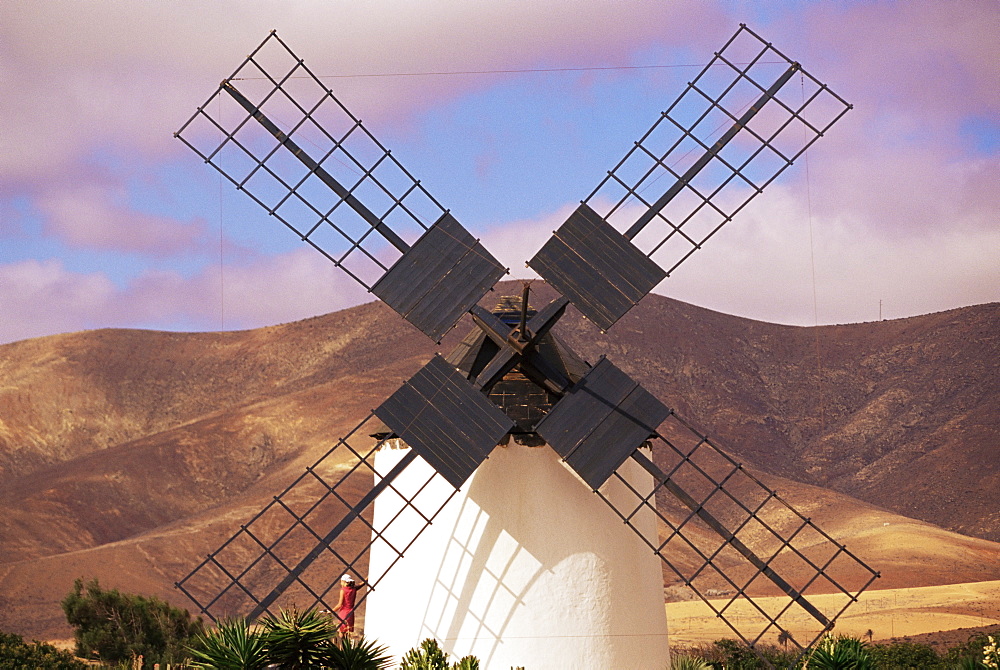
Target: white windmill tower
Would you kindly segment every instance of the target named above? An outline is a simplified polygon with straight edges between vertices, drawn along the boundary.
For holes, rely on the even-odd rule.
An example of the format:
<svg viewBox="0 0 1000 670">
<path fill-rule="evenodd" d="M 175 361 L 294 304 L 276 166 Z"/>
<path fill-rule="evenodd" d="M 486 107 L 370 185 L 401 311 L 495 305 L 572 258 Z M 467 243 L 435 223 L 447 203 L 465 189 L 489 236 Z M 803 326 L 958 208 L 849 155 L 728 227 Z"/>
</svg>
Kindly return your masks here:
<svg viewBox="0 0 1000 670">
<path fill-rule="evenodd" d="M 534 430 L 559 398 L 537 382 L 538 372 L 527 363 L 504 372 L 486 396 L 516 422 L 509 435 L 457 490 L 425 462 L 415 462 L 394 481 L 399 495 L 382 495 L 374 505 L 373 527 L 384 528 L 382 541 L 372 546 L 368 577 L 380 584 L 367 598 L 366 632 L 399 653 L 430 636 L 456 657 L 473 654 L 492 667 L 597 668 L 627 667 L 660 668 L 668 666 L 669 656 L 660 559 L 635 535 L 638 530 L 651 542 L 657 538 L 657 519 L 650 508 L 642 509 L 627 527 L 560 458 Z M 532 356 L 548 368 L 551 377 L 576 384 L 590 368 L 550 332 L 539 338 Z M 445 360 L 476 383 L 497 348 L 484 329 L 475 328 Z M 536 312 L 527 308 L 527 285 L 521 298 L 504 298 L 491 314 L 483 312 L 479 318 L 494 318 L 493 327 L 514 331 L 513 337 L 527 345 Z M 600 488 L 605 499 L 626 510 L 636 491 L 648 496 L 654 489 L 653 477 L 632 461 L 617 469 L 624 481 L 609 481 Z M 419 512 L 405 505 L 426 484 L 423 497 L 442 512 L 394 568 L 395 553 L 389 548 L 407 542 L 425 523 Z M 385 427 L 373 436 L 384 441 L 374 460 L 378 473 L 387 474 L 411 449 Z M 451 476 L 447 463 L 439 467 Z"/>
<path fill-rule="evenodd" d="M 561 295 L 529 317 L 526 293 L 513 311 L 491 312 L 478 304 L 506 271 L 272 32 L 176 135 L 267 211 L 436 342 L 468 312 L 478 329 L 447 359 L 436 356 L 177 585 L 211 618 L 244 614 L 251 619 L 282 605 L 329 607 L 340 574 L 352 571 L 367 588 L 357 605 L 371 633 L 405 647 L 420 641 L 393 635 L 440 636 L 448 651 L 478 653 L 488 666 L 615 667 L 636 648 L 627 636 L 645 636 L 643 663 L 656 668 L 667 660 L 661 568 L 687 584 L 746 642 L 772 641 L 779 636 L 807 650 L 877 575 L 604 357 L 588 366 L 549 332 L 570 303 L 606 331 L 819 138 L 851 107 L 846 102 L 743 25 L 528 264 Z"/>
</svg>

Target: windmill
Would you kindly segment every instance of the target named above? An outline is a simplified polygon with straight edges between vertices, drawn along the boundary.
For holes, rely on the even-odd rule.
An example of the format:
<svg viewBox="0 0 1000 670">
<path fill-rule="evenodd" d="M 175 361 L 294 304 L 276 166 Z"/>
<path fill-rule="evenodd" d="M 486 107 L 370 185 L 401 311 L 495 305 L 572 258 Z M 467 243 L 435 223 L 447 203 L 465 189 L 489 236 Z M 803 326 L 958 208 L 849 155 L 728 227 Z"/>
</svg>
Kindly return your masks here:
<svg viewBox="0 0 1000 670">
<path fill-rule="evenodd" d="M 527 289 L 490 310 L 479 303 L 507 271 L 346 108 L 273 31 L 175 134 L 266 211 L 437 343 L 467 313 L 475 328 L 449 357 L 435 356 L 177 585 L 208 616 L 259 616 L 290 604 L 330 609 L 340 575 L 348 571 L 364 582 L 373 607 L 392 582 L 392 568 L 429 549 L 417 538 L 467 494 L 500 444 L 517 444 L 552 456 L 569 482 L 601 505 L 577 523 L 615 524 L 672 579 L 685 583 L 743 640 L 752 645 L 782 637 L 804 652 L 819 639 L 878 574 L 607 359 L 586 364 L 552 330 L 571 304 L 604 332 L 727 223 L 851 108 L 849 104 L 743 24 L 528 263 L 558 294 L 550 303 L 531 309 Z"/>
</svg>

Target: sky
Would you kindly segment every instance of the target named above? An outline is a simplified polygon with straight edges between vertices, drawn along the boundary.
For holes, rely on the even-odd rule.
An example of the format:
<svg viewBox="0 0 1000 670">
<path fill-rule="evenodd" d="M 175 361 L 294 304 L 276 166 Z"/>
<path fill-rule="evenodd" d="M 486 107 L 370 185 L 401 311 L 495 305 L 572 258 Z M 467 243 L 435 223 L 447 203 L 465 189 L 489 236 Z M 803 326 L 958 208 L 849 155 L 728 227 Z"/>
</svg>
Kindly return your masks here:
<svg viewBox="0 0 1000 670">
<path fill-rule="evenodd" d="M 267 216 L 173 136 L 272 28 L 420 182 L 518 277 L 533 277 L 524 264 L 743 22 L 852 104 L 851 110 L 775 183 L 655 289 L 657 293 L 722 312 L 777 323 L 806 326 L 900 318 L 1000 300 L 1000 4 L 993 2 L 600 2 L 410 1 L 384 2 L 38 2 L 7 0 L 0 10 L 0 343 L 86 329 L 117 327 L 191 331 L 235 330 L 292 321 L 349 307 L 372 298 L 322 256 Z"/>
</svg>

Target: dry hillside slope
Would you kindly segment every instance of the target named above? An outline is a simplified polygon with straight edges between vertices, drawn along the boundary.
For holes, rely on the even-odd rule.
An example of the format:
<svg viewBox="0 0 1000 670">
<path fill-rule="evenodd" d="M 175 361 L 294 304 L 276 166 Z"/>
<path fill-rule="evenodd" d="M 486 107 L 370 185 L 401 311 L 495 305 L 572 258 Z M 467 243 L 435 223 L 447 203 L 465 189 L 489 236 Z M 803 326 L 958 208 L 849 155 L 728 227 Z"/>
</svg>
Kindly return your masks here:
<svg viewBox="0 0 1000 670">
<path fill-rule="evenodd" d="M 370 304 L 295 323 L 243 332 L 193 334 L 103 330 L 47 337 L 0 346 L 0 629 L 49 638 L 67 634 L 57 604 L 76 576 L 92 576 L 129 590 L 158 594 L 186 606 L 171 584 L 418 368 L 435 350 L 428 340 L 380 304 Z M 603 352 L 725 446 L 885 574 L 884 586 L 919 586 L 1000 578 L 1000 546 L 988 541 L 1000 539 L 1000 461 L 997 457 L 999 305 L 986 305 L 898 321 L 812 329 L 777 326 L 724 315 L 652 295 L 603 338 L 572 309 L 557 327 L 561 335 L 592 362 Z M 448 335 L 445 351 L 470 327 L 465 323 Z M 545 300 L 544 285 L 533 302 Z"/>
</svg>

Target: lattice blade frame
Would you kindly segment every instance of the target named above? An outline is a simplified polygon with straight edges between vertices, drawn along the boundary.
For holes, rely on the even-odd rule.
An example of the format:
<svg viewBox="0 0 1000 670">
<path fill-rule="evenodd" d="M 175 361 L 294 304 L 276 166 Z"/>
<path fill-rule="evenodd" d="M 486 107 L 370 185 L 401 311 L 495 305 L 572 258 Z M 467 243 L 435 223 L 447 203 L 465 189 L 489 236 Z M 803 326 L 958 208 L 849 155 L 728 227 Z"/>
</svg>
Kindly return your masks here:
<svg viewBox="0 0 1000 670">
<path fill-rule="evenodd" d="M 737 31 L 585 201 L 624 233 L 636 220 L 637 214 L 649 208 L 671 186 L 677 183 L 688 168 L 709 151 L 713 145 L 782 74 L 794 66 L 795 74 L 657 215 L 649 226 L 632 240 L 670 274 L 822 136 L 851 108 L 850 104 L 742 23 Z"/>
<path fill-rule="evenodd" d="M 363 604 L 368 592 L 376 588 L 388 572 L 458 491 L 430 483 L 441 476 L 435 472 L 425 479 L 376 470 L 375 455 L 378 450 L 396 447 L 397 439 L 376 441 L 368 435 L 382 425 L 372 413 L 321 457 L 187 575 L 175 585 L 194 602 L 200 612 L 213 621 L 235 617 L 256 618 L 291 606 L 333 611 L 338 593 L 336 589 L 341 574 L 352 573 L 361 589 L 354 610 L 363 619 Z M 378 490 L 378 498 L 392 497 L 396 513 L 374 525 L 369 493 Z M 370 571 L 369 558 L 375 545 L 391 560 L 374 575 Z M 411 450 L 393 470 L 415 472 L 406 467 L 419 456 Z M 311 562 L 299 569 L 308 555 L 313 554 Z"/>
<path fill-rule="evenodd" d="M 605 236 L 617 231 L 634 245 L 636 253 L 652 259 L 663 273 L 649 274 L 640 298 L 711 238 L 851 109 L 851 105 L 743 24 L 740 28 L 584 201 L 608 226 Z M 553 271 L 553 265 L 574 263 L 564 260 L 568 255 L 577 265 L 602 268 L 601 256 L 585 245 L 572 246 L 568 251 L 551 241 L 528 264 L 564 292 L 585 315 L 606 330 L 632 307 L 618 296 L 629 285 L 608 274 L 606 288 L 595 293 L 581 271 Z M 573 217 L 554 234 L 556 241 L 569 235 Z M 589 301 L 578 296 L 590 292 Z"/>
<path fill-rule="evenodd" d="M 370 291 L 400 262 L 433 225 L 446 217 L 446 210 L 273 31 L 174 134 L 252 200 Z M 480 292 L 471 298 L 460 295 L 462 306 L 475 303 L 506 271 L 458 222 L 451 218 L 448 233 L 454 235 L 463 265 L 454 273 L 450 267 L 440 268 L 435 294 L 447 285 L 449 294 L 475 290 Z M 429 321 L 425 310 L 414 318 L 405 310 L 396 310 L 436 340 L 460 318 L 448 312 L 449 322 Z"/>
<path fill-rule="evenodd" d="M 639 450 L 632 456 L 645 467 L 644 460 L 656 461 L 647 471 L 656 472 L 651 489 L 639 490 L 616 471 L 609 482 L 619 482 L 635 495 L 631 503 L 617 505 L 599 492 L 608 504 L 664 562 L 666 576 L 686 584 L 745 644 L 775 643 L 782 633 L 802 655 L 815 645 L 845 611 L 880 575 L 787 502 L 696 429 L 672 412 L 651 444 L 653 452 L 652 460 Z M 761 569 L 735 548 L 740 545 L 749 550 L 764 566 L 803 597 L 799 601 L 787 595 Z M 658 537 L 651 537 L 631 522 L 635 517 L 654 513 L 660 524 Z M 722 522 L 731 537 L 718 534 L 706 518 Z M 678 486 L 683 490 L 683 501 L 671 489 Z"/>
</svg>

